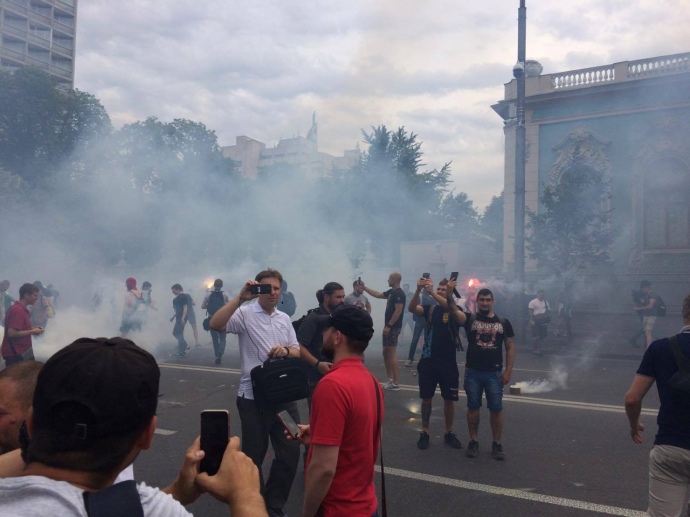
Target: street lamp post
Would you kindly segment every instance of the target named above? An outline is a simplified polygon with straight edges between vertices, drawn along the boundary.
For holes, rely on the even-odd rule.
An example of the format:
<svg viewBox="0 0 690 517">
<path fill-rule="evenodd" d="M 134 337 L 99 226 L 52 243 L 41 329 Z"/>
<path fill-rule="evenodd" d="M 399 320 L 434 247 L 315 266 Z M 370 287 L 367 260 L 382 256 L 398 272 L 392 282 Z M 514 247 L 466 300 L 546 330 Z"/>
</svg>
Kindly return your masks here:
<svg viewBox="0 0 690 517">
<path fill-rule="evenodd" d="M 518 12 L 518 45 L 517 62 L 513 69 L 513 74 L 516 81 L 517 91 L 516 110 L 515 151 L 515 196 L 514 219 L 514 282 L 517 292 L 514 311 L 516 336 L 520 341 L 524 342 L 526 335 L 526 323 L 523 315 L 525 311 L 524 300 L 525 260 L 525 172 L 526 150 L 525 107 L 525 92 L 526 30 L 526 13 L 525 0 L 520 0 L 520 6 Z"/>
</svg>

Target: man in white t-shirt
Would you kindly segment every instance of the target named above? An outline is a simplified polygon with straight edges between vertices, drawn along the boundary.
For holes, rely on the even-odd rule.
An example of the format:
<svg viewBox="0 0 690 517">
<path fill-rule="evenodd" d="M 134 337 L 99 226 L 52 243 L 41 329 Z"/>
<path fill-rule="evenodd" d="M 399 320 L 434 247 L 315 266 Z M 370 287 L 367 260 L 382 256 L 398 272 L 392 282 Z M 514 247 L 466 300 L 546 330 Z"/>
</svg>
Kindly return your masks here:
<svg viewBox="0 0 690 517">
<path fill-rule="evenodd" d="M 219 472 L 214 477 L 199 473 L 199 464 L 204 455 L 199 446 L 199 439 L 189 448 L 179 475 L 171 485 L 163 490 L 128 481 L 113 484 L 118 474 L 135 459 L 141 451 L 150 448 L 157 422 L 156 412 L 159 388 L 160 371 L 153 356 L 130 341 L 122 338 L 80 338 L 55 354 L 46 362 L 38 376 L 32 406 L 27 415 L 26 434 L 20 439 L 26 463 L 25 469 L 17 450 L 1 457 L 0 469 L 0 514 L 10 516 L 87 515 L 86 505 L 106 506 L 116 515 L 143 515 L 147 517 L 191 516 L 182 505 L 193 503 L 204 490 L 230 505 L 233 516 L 257 517 L 266 515 L 260 491 L 258 470 L 239 449 L 239 439 L 233 438 L 226 450 Z M 17 468 L 6 457 L 16 458 Z"/>
<path fill-rule="evenodd" d="M 237 401 L 242 430 L 242 450 L 255 462 L 260 472 L 267 451 L 269 438 L 274 451 L 274 457 L 268 478 L 265 483 L 263 492 L 268 512 L 271 517 L 284 515 L 283 508 L 288 498 L 296 472 L 299 459 L 299 442 L 288 440 L 284 433 L 284 427 L 276 415 L 280 410 L 286 410 L 296 422 L 300 421 L 299 413 L 295 402 L 278 405 L 269 409 L 259 408 L 255 404 L 250 371 L 270 358 L 291 357 L 300 358 L 300 348 L 289 316 L 276 308 L 281 298 L 282 275 L 277 270 L 267 269 L 257 274 L 254 281 L 248 280 L 241 289 L 239 294 L 216 312 L 211 319 L 210 326 L 215 331 L 237 333 L 241 360 L 241 375 Z M 270 292 L 265 294 L 251 294 L 251 286 L 257 284 L 270 285 Z M 257 299 L 257 303 L 242 305 L 245 301 Z"/>
<path fill-rule="evenodd" d="M 529 310 L 530 323 L 533 339 L 533 355 L 540 357 L 543 355 L 542 350 L 542 344 L 548 333 L 547 325 L 550 320 L 550 307 L 548 303 L 545 299 L 543 290 L 538 290 L 536 298 L 530 301 L 528 306 Z"/>
</svg>

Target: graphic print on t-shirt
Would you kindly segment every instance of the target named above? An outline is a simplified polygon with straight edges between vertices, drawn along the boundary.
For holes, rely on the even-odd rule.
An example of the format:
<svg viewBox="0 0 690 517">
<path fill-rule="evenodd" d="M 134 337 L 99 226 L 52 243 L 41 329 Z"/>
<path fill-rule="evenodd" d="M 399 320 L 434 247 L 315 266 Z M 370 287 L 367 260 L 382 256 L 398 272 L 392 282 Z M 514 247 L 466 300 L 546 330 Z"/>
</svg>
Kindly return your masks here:
<svg viewBox="0 0 690 517">
<path fill-rule="evenodd" d="M 471 331 L 476 333 L 476 343 L 478 347 L 484 350 L 496 349 L 496 338 L 498 334 L 503 334 L 503 326 L 499 321 L 493 322 L 486 322 L 475 320 L 472 325 Z"/>
</svg>

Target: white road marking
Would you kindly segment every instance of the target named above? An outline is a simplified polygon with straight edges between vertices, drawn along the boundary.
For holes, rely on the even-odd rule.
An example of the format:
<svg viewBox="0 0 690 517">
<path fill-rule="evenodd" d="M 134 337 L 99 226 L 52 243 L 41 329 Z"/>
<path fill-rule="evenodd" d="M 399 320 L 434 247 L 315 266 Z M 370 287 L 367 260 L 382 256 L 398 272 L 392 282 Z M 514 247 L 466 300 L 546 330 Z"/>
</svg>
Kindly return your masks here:
<svg viewBox="0 0 690 517">
<path fill-rule="evenodd" d="M 161 429 L 162 428 L 156 428 L 154 432 L 156 434 L 165 435 L 163 436 L 171 435 L 177 433 L 177 431 Z"/>
<path fill-rule="evenodd" d="M 511 489 L 476 483 L 445 477 L 425 474 L 389 467 L 385 467 L 385 473 L 391 475 L 469 490 L 477 491 L 541 503 L 551 504 L 563 507 L 573 508 L 591 512 L 630 517 L 646 517 L 646 512 L 600 504 L 539 494 L 523 490 Z M 380 472 L 380 467 L 375 465 L 376 472 Z"/>
</svg>

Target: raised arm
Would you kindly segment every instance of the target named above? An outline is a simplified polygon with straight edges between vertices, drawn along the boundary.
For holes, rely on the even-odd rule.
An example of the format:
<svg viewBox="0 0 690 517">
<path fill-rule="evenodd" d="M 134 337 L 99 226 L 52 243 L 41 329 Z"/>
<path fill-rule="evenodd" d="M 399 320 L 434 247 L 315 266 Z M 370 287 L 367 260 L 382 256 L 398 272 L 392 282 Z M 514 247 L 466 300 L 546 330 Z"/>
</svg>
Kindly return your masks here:
<svg viewBox="0 0 690 517">
<path fill-rule="evenodd" d="M 381 299 L 385 299 L 385 296 L 380 292 L 367 287 L 362 281 L 362 286 L 365 291 L 366 292 L 373 297 Z"/>
<path fill-rule="evenodd" d="M 464 325 L 467 319 L 465 312 L 460 309 L 457 305 L 453 297 L 453 292 L 457 285 L 457 281 L 452 279 L 447 282 L 446 288 L 446 299 L 445 301 L 447 305 L 446 309 L 447 309 L 454 319 L 459 325 Z"/>
</svg>

